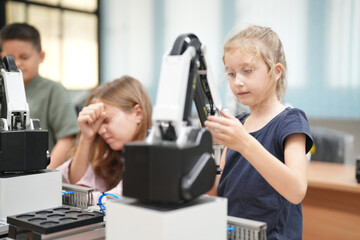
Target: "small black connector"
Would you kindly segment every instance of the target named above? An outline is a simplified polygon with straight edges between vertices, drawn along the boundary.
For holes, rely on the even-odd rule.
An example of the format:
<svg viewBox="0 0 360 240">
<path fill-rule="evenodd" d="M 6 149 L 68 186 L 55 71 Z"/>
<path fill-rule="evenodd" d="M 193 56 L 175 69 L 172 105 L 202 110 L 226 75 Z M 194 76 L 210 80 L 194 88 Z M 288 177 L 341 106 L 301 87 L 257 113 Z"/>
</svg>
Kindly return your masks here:
<svg viewBox="0 0 360 240">
<path fill-rule="evenodd" d="M 356 160 L 356 165 L 355 163 L 356 169 L 356 178 L 358 183 L 360 183 L 360 158 L 359 156 Z"/>
</svg>

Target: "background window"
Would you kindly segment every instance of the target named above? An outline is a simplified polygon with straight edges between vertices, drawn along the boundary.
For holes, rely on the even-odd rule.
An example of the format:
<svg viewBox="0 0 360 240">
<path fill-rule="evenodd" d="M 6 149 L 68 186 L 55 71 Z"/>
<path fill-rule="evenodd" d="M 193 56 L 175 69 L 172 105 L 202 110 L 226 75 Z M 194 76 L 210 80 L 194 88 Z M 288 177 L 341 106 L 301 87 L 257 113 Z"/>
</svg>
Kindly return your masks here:
<svg viewBox="0 0 360 240">
<path fill-rule="evenodd" d="M 99 74 L 98 19 L 98 2 L 95 0 L 79 0 L 75 1 L 65 0 L 35 0 L 33 1 L 6 1 L 5 7 L 6 11 L 6 24 L 17 22 L 26 22 L 36 27 L 39 31 L 41 35 L 42 47 L 46 55 L 45 60 L 40 66 L 39 72 L 41 76 L 60 82 L 69 90 L 85 90 L 93 88 L 99 84 Z"/>
</svg>

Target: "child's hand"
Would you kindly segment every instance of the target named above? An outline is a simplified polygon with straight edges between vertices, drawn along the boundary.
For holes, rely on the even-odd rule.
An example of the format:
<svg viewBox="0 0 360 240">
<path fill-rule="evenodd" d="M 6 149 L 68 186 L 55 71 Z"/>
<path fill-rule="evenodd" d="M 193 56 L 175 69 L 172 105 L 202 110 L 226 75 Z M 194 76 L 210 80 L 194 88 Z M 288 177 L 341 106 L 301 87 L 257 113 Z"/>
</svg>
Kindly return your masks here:
<svg viewBox="0 0 360 240">
<path fill-rule="evenodd" d="M 224 117 L 209 116 L 207 121 L 205 121 L 205 125 L 212 135 L 213 142 L 223 145 L 229 148 L 236 149 L 236 148 L 243 138 L 247 133 L 240 121 L 236 118 L 226 111 L 222 110 L 221 113 Z"/>
<path fill-rule="evenodd" d="M 83 136 L 87 138 L 94 138 L 102 123 L 106 116 L 106 113 L 104 112 L 105 108 L 104 104 L 100 102 L 92 104 L 91 104 L 83 108 L 78 117 L 78 124 L 79 124 L 82 135 Z"/>
</svg>

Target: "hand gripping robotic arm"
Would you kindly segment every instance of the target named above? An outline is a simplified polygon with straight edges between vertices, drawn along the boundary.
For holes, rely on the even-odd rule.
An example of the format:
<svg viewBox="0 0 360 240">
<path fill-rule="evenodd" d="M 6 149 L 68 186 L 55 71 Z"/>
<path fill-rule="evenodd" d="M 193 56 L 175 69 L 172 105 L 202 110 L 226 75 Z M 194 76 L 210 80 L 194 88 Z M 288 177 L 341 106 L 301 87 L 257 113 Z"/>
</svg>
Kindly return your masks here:
<svg viewBox="0 0 360 240">
<path fill-rule="evenodd" d="M 190 121 L 192 102 L 194 100 L 202 127 L 208 115 L 219 115 L 222 108 L 220 99 L 211 70 L 208 64 L 206 48 L 194 34 L 183 34 L 178 37 L 169 53 L 164 54 L 157 97 L 153 113 L 153 126 L 145 142 L 130 143 L 126 144 L 124 149 L 125 169 L 123 180 L 123 195 L 146 201 L 164 203 L 180 203 L 189 201 L 210 190 L 213 185 L 220 159 L 222 146 L 212 143 L 211 134 L 204 128 L 192 127 Z"/>
<path fill-rule="evenodd" d="M 18 70 L 13 57 L 7 56 L 2 60 L 0 58 L 0 135 L 0 172 L 23 172 L 42 169 L 46 168 L 50 161 L 48 151 L 48 132 L 45 130 L 40 130 L 40 122 L 36 119 L 30 119 L 30 113 L 28 104 L 26 98 L 22 74 L 20 70 Z"/>
</svg>

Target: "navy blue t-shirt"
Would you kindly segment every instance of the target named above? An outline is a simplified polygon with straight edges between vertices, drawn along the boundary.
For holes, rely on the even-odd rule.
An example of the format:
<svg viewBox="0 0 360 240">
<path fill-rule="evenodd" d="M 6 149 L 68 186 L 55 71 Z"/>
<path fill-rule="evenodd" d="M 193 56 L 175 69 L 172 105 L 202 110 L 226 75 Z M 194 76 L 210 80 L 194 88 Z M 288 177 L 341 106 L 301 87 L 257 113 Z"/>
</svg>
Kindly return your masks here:
<svg viewBox="0 0 360 240">
<path fill-rule="evenodd" d="M 302 211 L 301 204 L 295 205 L 289 202 L 267 183 L 267 182 L 247 160 L 238 152 L 228 149 L 226 153 L 226 161 L 218 187 L 218 196 L 226 197 L 228 200 L 228 215 L 238 217 L 266 222 L 267 224 L 267 239 L 293 239 L 302 239 Z M 255 138 L 272 154 L 277 158 L 284 163 L 284 150 L 285 138 L 290 135 L 296 133 L 302 133 L 306 134 L 306 149 L 303 150 L 307 153 L 312 146 L 313 142 L 311 135 L 308 121 L 305 114 L 302 110 L 294 108 L 287 108 L 275 117 L 260 130 L 250 133 Z M 242 123 L 249 114 L 237 116 Z"/>
</svg>

